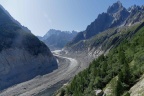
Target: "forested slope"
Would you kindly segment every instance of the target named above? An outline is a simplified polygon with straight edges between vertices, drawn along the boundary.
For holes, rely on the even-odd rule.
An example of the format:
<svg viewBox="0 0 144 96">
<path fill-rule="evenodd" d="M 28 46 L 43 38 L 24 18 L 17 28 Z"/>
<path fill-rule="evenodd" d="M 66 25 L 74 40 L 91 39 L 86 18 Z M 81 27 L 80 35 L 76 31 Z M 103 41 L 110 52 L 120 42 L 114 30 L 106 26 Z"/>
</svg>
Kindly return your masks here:
<svg viewBox="0 0 144 96">
<path fill-rule="evenodd" d="M 115 83 L 113 83 L 113 90 L 111 94 L 114 94 L 111 96 L 121 96 L 124 94 L 127 96 L 129 96 L 130 93 L 128 92 L 131 87 L 135 84 L 144 72 L 143 73 L 144 67 L 144 23 L 138 25 L 124 32 L 126 33 L 121 35 L 124 38 L 119 41 L 121 42 L 115 43 L 115 47 L 113 47 L 107 55 L 102 55 L 98 58 L 92 61 L 89 67 L 81 72 L 73 78 L 73 80 L 68 85 L 64 87 L 58 92 L 60 96 L 68 95 L 69 96 L 94 96 L 95 94 L 95 90 L 99 89 L 104 90 L 104 89 L 109 82 L 115 78 L 116 78 Z"/>
</svg>

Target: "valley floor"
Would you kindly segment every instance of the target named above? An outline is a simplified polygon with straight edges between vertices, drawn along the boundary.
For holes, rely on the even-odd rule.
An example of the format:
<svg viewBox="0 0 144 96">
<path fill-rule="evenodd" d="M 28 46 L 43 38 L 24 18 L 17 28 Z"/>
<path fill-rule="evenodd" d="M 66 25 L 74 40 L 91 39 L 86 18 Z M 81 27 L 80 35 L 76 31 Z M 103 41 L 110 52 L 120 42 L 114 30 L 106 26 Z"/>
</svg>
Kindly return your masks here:
<svg viewBox="0 0 144 96">
<path fill-rule="evenodd" d="M 53 71 L 53 72 L 42 76 L 38 76 L 33 79 L 16 85 L 4 90 L 5 91 L 0 92 L 0 95 L 3 96 L 36 96 L 34 95 L 39 96 L 44 96 L 44 93 L 47 96 L 49 96 L 50 95 L 65 83 L 69 81 L 79 70 L 80 69 L 81 69 L 80 65 L 81 63 L 77 61 L 78 60 L 72 58 L 66 57 L 61 56 L 60 51 L 55 51 L 53 52 L 54 54 L 57 58 L 59 64 L 59 68 L 58 69 Z"/>
</svg>

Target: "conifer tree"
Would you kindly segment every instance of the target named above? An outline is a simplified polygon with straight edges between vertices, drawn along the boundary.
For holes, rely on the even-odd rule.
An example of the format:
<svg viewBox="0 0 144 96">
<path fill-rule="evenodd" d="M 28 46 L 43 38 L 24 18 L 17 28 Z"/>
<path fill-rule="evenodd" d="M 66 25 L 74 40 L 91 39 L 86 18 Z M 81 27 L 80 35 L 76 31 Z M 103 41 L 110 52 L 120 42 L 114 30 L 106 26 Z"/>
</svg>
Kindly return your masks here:
<svg viewBox="0 0 144 96">
<path fill-rule="evenodd" d="M 120 71 L 120 75 L 119 73 L 117 83 L 115 90 L 115 95 L 117 96 L 121 96 L 121 95 L 123 92 L 123 88 L 121 80 L 122 78 L 122 73 Z"/>
</svg>

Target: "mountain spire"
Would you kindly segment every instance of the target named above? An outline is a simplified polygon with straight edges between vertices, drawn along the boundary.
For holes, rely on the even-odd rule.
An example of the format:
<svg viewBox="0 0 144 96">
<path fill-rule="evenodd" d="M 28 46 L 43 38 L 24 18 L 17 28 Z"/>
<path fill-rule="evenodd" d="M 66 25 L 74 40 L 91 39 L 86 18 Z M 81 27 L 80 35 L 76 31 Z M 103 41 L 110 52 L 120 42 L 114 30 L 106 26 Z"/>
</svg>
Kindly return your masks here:
<svg viewBox="0 0 144 96">
<path fill-rule="evenodd" d="M 108 13 L 112 14 L 117 12 L 121 9 L 124 8 L 121 2 L 119 1 L 118 1 L 115 3 L 111 6 L 110 5 L 107 11 L 107 13 Z"/>
</svg>

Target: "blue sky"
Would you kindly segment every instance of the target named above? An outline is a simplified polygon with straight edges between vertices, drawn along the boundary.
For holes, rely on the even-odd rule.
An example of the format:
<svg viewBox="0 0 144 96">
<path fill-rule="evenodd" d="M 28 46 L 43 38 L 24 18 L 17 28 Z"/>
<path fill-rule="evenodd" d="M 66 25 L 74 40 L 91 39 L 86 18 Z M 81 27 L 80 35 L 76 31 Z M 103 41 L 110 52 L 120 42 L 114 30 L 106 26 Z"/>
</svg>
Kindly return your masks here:
<svg viewBox="0 0 144 96">
<path fill-rule="evenodd" d="M 80 31 L 85 30 L 87 26 L 88 25 L 93 21 L 96 19 L 97 15 L 103 12 L 106 12 L 107 8 L 115 2 L 117 2 L 117 0 L 0 0 L 0 4 L 17 20 L 23 25 L 27 27 L 31 30 L 33 34 L 37 35 L 42 36 L 50 29 L 55 29 L 67 31 L 77 30 Z M 120 0 L 125 7 L 127 8 L 134 4 L 139 5 L 144 5 L 144 0 Z"/>
</svg>

